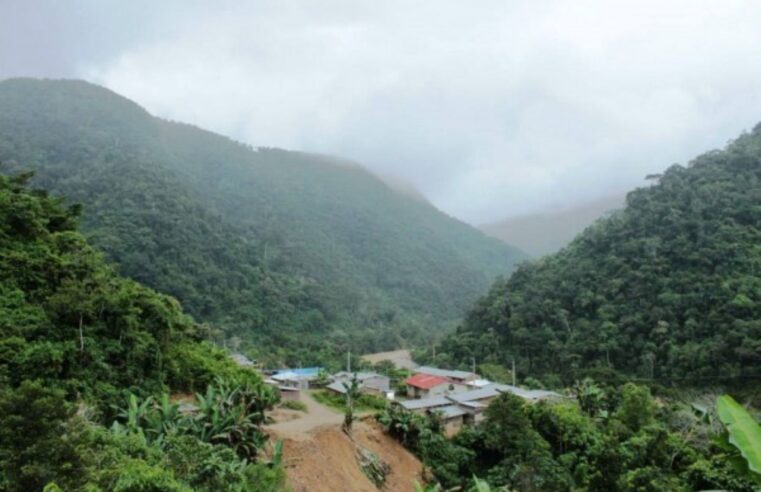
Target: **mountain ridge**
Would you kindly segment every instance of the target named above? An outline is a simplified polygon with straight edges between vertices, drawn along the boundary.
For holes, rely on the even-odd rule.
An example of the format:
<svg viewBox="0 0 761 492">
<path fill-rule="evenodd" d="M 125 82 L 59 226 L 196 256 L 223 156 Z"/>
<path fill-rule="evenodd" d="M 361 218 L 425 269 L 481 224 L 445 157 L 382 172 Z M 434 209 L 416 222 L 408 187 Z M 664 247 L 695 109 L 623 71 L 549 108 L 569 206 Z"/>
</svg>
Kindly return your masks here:
<svg viewBox="0 0 761 492">
<path fill-rule="evenodd" d="M 445 339 L 438 351 L 437 361 L 450 364 L 465 364 L 472 359 L 509 366 L 514 359 L 520 373 L 545 378 L 552 384 L 570 384 L 587 376 L 615 381 L 628 377 L 683 385 L 712 383 L 737 385 L 757 378 L 761 349 L 761 218 L 761 124 L 720 149 L 704 153 L 683 166 L 674 164 L 661 174 L 651 176 L 651 184 L 628 193 L 625 207 L 588 228 L 560 251 L 519 267 L 509 279 L 497 281 L 486 296 L 477 302 L 455 334 Z"/>
<path fill-rule="evenodd" d="M 34 182 L 85 206 L 82 226 L 91 240 L 119 265 L 120 272 L 180 299 L 192 316 L 224 328 L 227 336 L 242 337 L 245 347 L 269 346 L 282 359 L 289 353 L 292 362 L 320 359 L 324 335 L 337 336 L 336 344 L 364 351 L 393 348 L 454 323 L 496 275 L 508 273 L 526 255 L 435 209 L 432 205 L 398 192 L 362 167 L 337 165 L 333 157 L 247 145 L 194 126 L 155 118 L 140 106 L 107 89 L 80 81 L 42 81 L 30 79 L 12 79 L 0 82 L 0 158 L 12 172 L 27 168 L 38 172 Z"/>
</svg>

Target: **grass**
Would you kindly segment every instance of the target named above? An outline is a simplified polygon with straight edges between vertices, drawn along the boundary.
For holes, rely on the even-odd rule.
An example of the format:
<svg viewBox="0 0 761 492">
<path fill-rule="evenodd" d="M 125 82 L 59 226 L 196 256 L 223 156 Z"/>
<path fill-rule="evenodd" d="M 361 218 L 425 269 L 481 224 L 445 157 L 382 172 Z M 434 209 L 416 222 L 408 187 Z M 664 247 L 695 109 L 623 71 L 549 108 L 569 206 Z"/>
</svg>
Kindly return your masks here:
<svg viewBox="0 0 761 492">
<path fill-rule="evenodd" d="M 326 406 L 333 408 L 342 412 L 345 410 L 345 403 L 343 395 L 338 394 L 327 390 L 315 390 L 310 392 L 314 400 Z"/>
<path fill-rule="evenodd" d="M 311 392 L 312 396 L 317 402 L 342 412 L 345 411 L 345 396 L 328 390 L 316 390 Z M 355 403 L 354 410 L 360 412 L 378 410 L 386 408 L 388 404 L 384 398 L 372 395 L 361 395 Z"/>
<path fill-rule="evenodd" d="M 284 408 L 304 412 L 308 412 L 308 409 L 305 403 L 300 401 L 294 400 L 286 400 L 288 401 L 283 401 L 280 405 L 281 408 Z"/>
</svg>

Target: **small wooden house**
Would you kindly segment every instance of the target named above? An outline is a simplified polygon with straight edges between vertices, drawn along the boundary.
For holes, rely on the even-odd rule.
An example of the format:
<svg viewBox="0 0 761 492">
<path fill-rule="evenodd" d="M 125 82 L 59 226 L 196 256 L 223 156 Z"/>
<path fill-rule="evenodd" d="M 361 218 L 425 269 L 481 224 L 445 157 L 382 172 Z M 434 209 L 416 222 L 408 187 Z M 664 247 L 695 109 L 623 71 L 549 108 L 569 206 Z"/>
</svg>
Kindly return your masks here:
<svg viewBox="0 0 761 492">
<path fill-rule="evenodd" d="M 405 384 L 407 388 L 407 396 L 410 398 L 420 399 L 421 398 L 430 398 L 436 396 L 443 395 L 456 390 L 455 385 L 445 378 L 438 376 L 426 374 L 416 374 L 406 379 Z"/>
</svg>

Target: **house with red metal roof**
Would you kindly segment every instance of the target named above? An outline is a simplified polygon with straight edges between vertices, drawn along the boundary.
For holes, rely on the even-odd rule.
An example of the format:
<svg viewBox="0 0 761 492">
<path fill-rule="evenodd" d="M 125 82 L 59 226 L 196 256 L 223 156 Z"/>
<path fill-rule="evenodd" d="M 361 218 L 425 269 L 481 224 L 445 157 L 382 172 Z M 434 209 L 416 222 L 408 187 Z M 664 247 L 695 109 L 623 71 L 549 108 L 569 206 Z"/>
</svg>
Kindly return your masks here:
<svg viewBox="0 0 761 492">
<path fill-rule="evenodd" d="M 406 379 L 405 383 L 407 387 L 407 396 L 410 398 L 429 398 L 434 396 L 443 395 L 455 390 L 455 386 L 446 378 L 440 376 L 418 373 Z"/>
</svg>

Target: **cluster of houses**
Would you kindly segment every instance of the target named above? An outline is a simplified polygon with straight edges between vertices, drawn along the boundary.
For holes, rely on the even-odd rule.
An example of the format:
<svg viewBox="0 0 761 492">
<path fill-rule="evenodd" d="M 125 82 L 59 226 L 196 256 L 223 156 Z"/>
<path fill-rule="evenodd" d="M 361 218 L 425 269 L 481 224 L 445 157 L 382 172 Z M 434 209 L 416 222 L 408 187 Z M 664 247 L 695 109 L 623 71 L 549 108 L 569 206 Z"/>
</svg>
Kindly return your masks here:
<svg viewBox="0 0 761 492">
<path fill-rule="evenodd" d="M 343 371 L 327 376 L 322 374 L 323 369 L 319 367 L 308 367 L 310 368 L 288 369 L 280 370 L 269 375 L 265 382 L 278 388 L 282 400 L 292 400 L 300 398 L 300 391 L 318 386 L 339 394 L 345 394 L 347 385 L 351 384 L 352 379 L 356 377 L 359 384 L 359 391 L 363 394 L 369 394 L 386 398 L 390 400 L 394 400 L 394 393 L 391 389 L 390 377 L 373 372 L 351 372 Z"/>
<path fill-rule="evenodd" d="M 415 374 L 406 380 L 408 399 L 394 403 L 409 411 L 420 414 L 437 414 L 441 419 L 447 433 L 451 434 L 456 433 L 464 424 L 480 422 L 483 418 L 483 411 L 491 401 L 503 393 L 511 393 L 533 403 L 543 400 L 552 400 L 562 398 L 561 394 L 544 390 L 527 390 L 516 386 L 496 383 L 480 378 L 477 374 L 464 371 L 452 371 L 429 367 L 418 367 Z"/>
<path fill-rule="evenodd" d="M 533 403 L 543 400 L 550 400 L 562 398 L 561 394 L 544 390 L 528 390 L 512 385 L 497 383 L 483 379 L 473 372 L 440 369 L 435 367 L 421 366 L 414 369 L 413 374 L 404 381 L 405 393 L 398 395 L 393 391 L 389 377 L 375 372 L 350 372 L 344 371 L 328 376 L 318 367 L 286 369 L 270 373 L 266 382 L 278 389 L 282 400 L 298 400 L 302 391 L 317 386 L 339 394 L 345 394 L 347 387 L 355 376 L 358 380 L 360 392 L 386 398 L 402 408 L 413 413 L 430 415 L 435 413 L 441 419 L 446 431 L 451 434 L 457 432 L 464 424 L 480 422 L 483 418 L 483 411 L 493 399 L 504 393 L 511 393 Z"/>
<path fill-rule="evenodd" d="M 386 376 L 373 372 L 363 372 L 351 373 L 344 371 L 338 373 L 333 376 L 333 381 L 325 387 L 326 389 L 339 394 L 345 394 L 354 377 L 357 379 L 360 393 L 380 396 L 393 401 L 395 395 L 391 388 L 390 378 Z"/>
</svg>

